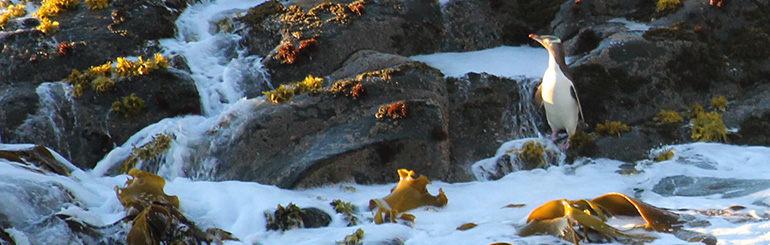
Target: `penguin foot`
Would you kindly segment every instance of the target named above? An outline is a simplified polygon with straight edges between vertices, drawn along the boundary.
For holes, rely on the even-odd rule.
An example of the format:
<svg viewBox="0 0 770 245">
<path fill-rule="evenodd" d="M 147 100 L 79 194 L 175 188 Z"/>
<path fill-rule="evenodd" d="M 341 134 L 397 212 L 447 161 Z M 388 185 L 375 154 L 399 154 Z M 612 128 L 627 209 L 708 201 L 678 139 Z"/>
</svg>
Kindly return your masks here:
<svg viewBox="0 0 770 245">
<path fill-rule="evenodd" d="M 563 151 L 565 151 L 570 148 L 569 147 L 570 145 L 568 140 L 563 143 L 558 145 L 559 149 Z"/>
</svg>

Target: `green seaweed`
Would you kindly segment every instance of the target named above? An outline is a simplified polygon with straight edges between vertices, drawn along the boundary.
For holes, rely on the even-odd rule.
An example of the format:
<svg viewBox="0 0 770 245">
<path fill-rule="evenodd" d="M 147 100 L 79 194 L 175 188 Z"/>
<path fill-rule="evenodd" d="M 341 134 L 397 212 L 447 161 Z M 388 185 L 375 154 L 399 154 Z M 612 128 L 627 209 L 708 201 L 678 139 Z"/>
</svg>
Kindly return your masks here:
<svg viewBox="0 0 770 245">
<path fill-rule="evenodd" d="M 354 205 L 349 202 L 343 202 L 342 200 L 336 199 L 337 200 L 333 200 L 330 204 L 334 207 L 335 212 L 339 213 L 344 215 L 345 219 L 348 223 L 348 226 L 353 226 L 358 224 L 358 219 L 355 215 L 354 213 L 358 210 L 357 206 Z"/>
<path fill-rule="evenodd" d="M 171 145 L 172 140 L 172 136 L 165 134 L 158 134 L 153 136 L 151 141 L 142 145 L 141 147 L 133 147 L 131 154 L 129 156 L 121 165 L 120 173 L 126 173 L 130 170 L 136 167 L 136 164 L 140 161 L 144 161 L 157 158 L 169 150 Z"/>
<path fill-rule="evenodd" d="M 267 95 L 267 99 L 273 103 L 282 103 L 292 99 L 296 95 L 308 93 L 317 93 L 323 91 L 323 78 L 319 78 L 309 75 L 302 81 L 294 83 L 287 85 L 282 85 L 275 89 L 271 91 L 262 92 Z"/>
<path fill-rule="evenodd" d="M 289 229 L 298 228 L 302 228 L 304 225 L 302 218 L 302 215 L 306 212 L 300 208 L 293 203 L 289 203 L 286 207 L 281 206 L 283 205 L 278 204 L 277 209 L 272 213 L 265 211 L 265 216 L 267 220 L 266 228 L 269 230 L 279 230 L 284 231 Z"/>
<path fill-rule="evenodd" d="M 655 115 L 653 119 L 661 123 L 671 123 L 680 122 L 685 119 L 683 119 L 679 112 L 666 110 L 661 110 L 660 112 Z"/>
<path fill-rule="evenodd" d="M 726 128 L 722 119 L 722 115 L 716 112 L 701 112 L 694 118 L 690 120 L 693 125 L 691 138 L 696 141 L 719 142 L 728 142 Z"/>
<path fill-rule="evenodd" d="M 362 245 L 363 243 L 364 234 L 364 230 L 360 228 L 353 233 L 354 234 L 346 235 L 343 241 L 337 241 L 336 243 L 340 245 Z"/>
<path fill-rule="evenodd" d="M 117 113 L 124 116 L 126 118 L 130 118 L 137 115 L 141 113 L 146 106 L 145 101 L 137 96 L 134 92 L 130 95 L 122 98 L 122 101 L 117 101 L 112 104 L 112 109 Z"/>
<path fill-rule="evenodd" d="M 728 101 L 724 96 L 721 96 L 713 98 L 711 104 L 712 108 L 722 111 L 725 111 L 728 103 Z"/>
<path fill-rule="evenodd" d="M 619 138 L 622 132 L 623 133 L 629 131 L 630 129 L 628 126 L 620 122 L 614 121 L 611 122 L 607 120 L 606 119 L 604 124 L 597 124 L 596 127 L 596 133 L 600 135 L 617 135 Z"/>
<path fill-rule="evenodd" d="M 669 160 L 673 159 L 674 155 L 674 148 L 668 148 L 655 155 L 654 159 L 654 162 L 660 162 Z"/>
</svg>

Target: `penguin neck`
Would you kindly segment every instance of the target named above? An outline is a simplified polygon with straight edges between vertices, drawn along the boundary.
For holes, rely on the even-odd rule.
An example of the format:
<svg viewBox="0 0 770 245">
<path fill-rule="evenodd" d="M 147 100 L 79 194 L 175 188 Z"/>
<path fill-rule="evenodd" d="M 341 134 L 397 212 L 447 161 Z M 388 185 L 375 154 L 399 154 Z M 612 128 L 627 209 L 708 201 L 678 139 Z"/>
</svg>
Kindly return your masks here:
<svg viewBox="0 0 770 245">
<path fill-rule="evenodd" d="M 556 73 L 560 73 L 566 77 L 571 80 L 571 76 L 568 72 L 568 67 L 566 64 L 565 58 L 563 53 L 562 50 L 558 49 L 552 50 L 549 49 L 549 62 L 548 69 L 551 70 Z"/>
</svg>

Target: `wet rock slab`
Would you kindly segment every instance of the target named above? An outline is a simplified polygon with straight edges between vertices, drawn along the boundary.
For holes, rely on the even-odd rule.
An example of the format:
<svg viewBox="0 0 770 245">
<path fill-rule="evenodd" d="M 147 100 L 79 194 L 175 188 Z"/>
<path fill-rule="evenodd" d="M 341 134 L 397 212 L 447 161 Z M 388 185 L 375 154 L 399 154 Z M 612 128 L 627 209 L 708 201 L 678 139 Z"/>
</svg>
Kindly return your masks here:
<svg viewBox="0 0 770 245">
<path fill-rule="evenodd" d="M 770 188 L 770 180 L 756 179 L 742 179 L 728 178 L 706 177 L 693 177 L 681 175 L 664 177 L 659 183 L 654 186 L 652 191 L 665 197 L 674 196 L 697 196 L 720 195 L 721 198 L 731 198 L 744 196 Z"/>
</svg>

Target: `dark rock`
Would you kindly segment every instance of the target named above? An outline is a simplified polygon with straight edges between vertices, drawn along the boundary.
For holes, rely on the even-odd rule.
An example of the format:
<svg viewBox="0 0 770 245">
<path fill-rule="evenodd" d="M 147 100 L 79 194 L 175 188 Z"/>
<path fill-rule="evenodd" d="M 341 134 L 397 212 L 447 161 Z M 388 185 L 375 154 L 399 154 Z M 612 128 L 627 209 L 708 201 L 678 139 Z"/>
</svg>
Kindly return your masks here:
<svg viewBox="0 0 770 245">
<path fill-rule="evenodd" d="M 770 146 L 770 111 L 766 111 L 760 116 L 749 116 L 744 119 L 740 124 L 740 130 L 738 131 L 739 137 L 737 144 L 758 145 Z"/>
<path fill-rule="evenodd" d="M 732 198 L 745 196 L 750 194 L 770 188 L 770 180 L 755 179 L 757 180 L 745 179 L 706 177 L 693 177 L 681 175 L 664 177 L 659 183 L 654 186 L 653 192 L 665 197 L 674 196 L 706 196 L 718 194 L 722 198 Z"/>
<path fill-rule="evenodd" d="M 347 4 L 323 3 L 323 7 L 312 10 L 317 15 L 310 15 L 307 9 L 279 8 L 273 3 L 267 3 L 254 8 L 262 8 L 261 12 L 254 9 L 247 12 L 256 16 L 245 16 L 241 21 L 255 21 L 260 23 L 246 23 L 251 28 L 243 34 L 245 43 L 249 48 L 249 53 L 265 57 L 262 62 L 271 74 L 271 81 L 275 84 L 284 84 L 302 80 L 306 75 L 325 76 L 336 70 L 354 53 L 361 50 L 374 50 L 380 52 L 407 56 L 434 52 L 438 51 L 442 33 L 441 14 L 438 2 L 422 1 L 386 1 L 380 2 L 364 1 L 365 11 L 360 16 L 347 7 Z M 339 7 L 344 15 L 337 17 L 325 9 Z M 285 18 L 281 21 L 281 15 L 291 18 Z"/>
<path fill-rule="evenodd" d="M 31 143 L 45 145 L 61 153 L 78 167 L 91 168 L 107 153 L 117 145 L 124 143 L 130 136 L 147 126 L 168 117 L 201 113 L 200 100 L 194 82 L 188 74 L 174 70 L 159 70 L 147 75 L 120 79 L 111 91 L 103 93 L 97 93 L 89 89 L 79 98 L 69 98 L 65 91 L 65 86 L 60 83 L 45 83 L 36 88 L 37 103 L 35 107 L 30 107 L 25 110 L 33 110 L 24 115 L 29 115 L 20 125 L 10 128 L 7 132 L 3 132 L 3 142 L 14 143 Z M 112 112 L 112 103 L 135 92 L 141 99 L 145 100 L 147 106 L 140 115 L 128 118 Z M 13 126 L 14 120 L 6 121 L 9 126 Z M 21 110 L 21 109 L 8 109 L 8 111 Z M 23 106 L 16 101 L 16 106 Z"/>
<path fill-rule="evenodd" d="M 225 130 L 216 130 L 212 138 L 217 140 L 216 148 L 208 148 L 217 166 L 215 180 L 247 180 L 289 188 L 312 186 L 348 181 L 364 184 L 394 182 L 397 169 L 406 168 L 434 179 L 446 180 L 449 175 L 449 143 L 445 140 L 438 140 L 431 134 L 436 127 L 445 132 L 448 126 L 447 94 L 444 76 L 437 70 L 422 63 L 412 61 L 404 62 L 382 69 L 383 60 L 407 60 L 362 51 L 351 57 L 350 65 L 373 64 L 373 67 L 362 67 L 357 73 L 345 68 L 334 74 L 357 74 L 367 94 L 356 99 L 340 94 L 336 96 L 326 91 L 316 94 L 300 95 L 284 104 L 258 103 L 250 114 L 236 116 L 239 123 L 227 122 L 232 128 Z M 376 119 L 379 107 L 403 101 L 407 108 L 406 117 L 397 119 L 386 118 Z M 203 150 L 207 148 L 208 142 L 204 142 Z M 230 131 L 240 133 L 230 136 Z M 217 137 L 218 133 L 229 136 Z M 191 165 L 186 168 L 197 168 Z"/>
<path fill-rule="evenodd" d="M 315 228 L 324 227 L 328 226 L 332 219 L 330 215 L 320 209 L 316 208 L 303 208 L 304 213 L 301 213 L 301 217 L 303 222 L 304 228 Z"/>
<path fill-rule="evenodd" d="M 539 81 L 525 80 L 521 81 L 484 74 L 469 73 L 459 78 L 447 77 L 447 89 L 449 93 L 450 108 L 449 112 L 450 116 L 448 136 L 451 150 L 450 156 L 455 180 L 468 180 L 470 176 L 463 176 L 471 164 L 477 161 L 494 155 L 500 144 L 511 139 L 537 136 L 537 110 L 532 102 L 532 90 Z"/>
<path fill-rule="evenodd" d="M 528 36 L 532 33 L 549 33 L 551 23 L 564 0 L 532 1 L 506 0 L 485 0 L 481 1 L 463 0 L 449 1 L 442 8 L 445 33 L 441 51 L 448 52 L 469 51 L 490 48 L 502 45 L 518 45 L 532 43 Z"/>
</svg>

